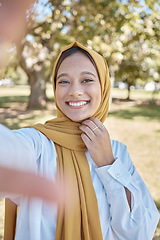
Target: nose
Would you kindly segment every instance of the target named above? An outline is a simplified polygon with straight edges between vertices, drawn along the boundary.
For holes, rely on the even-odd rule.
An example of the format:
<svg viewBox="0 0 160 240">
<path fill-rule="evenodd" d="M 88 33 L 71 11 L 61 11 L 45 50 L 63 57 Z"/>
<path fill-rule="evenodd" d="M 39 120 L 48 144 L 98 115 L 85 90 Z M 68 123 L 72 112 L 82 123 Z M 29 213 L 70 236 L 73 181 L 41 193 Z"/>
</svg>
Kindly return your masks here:
<svg viewBox="0 0 160 240">
<path fill-rule="evenodd" d="M 83 94 L 83 89 L 81 85 L 76 83 L 72 83 L 74 84 L 71 84 L 69 91 L 69 96 L 73 96 L 76 97 L 84 95 Z"/>
</svg>

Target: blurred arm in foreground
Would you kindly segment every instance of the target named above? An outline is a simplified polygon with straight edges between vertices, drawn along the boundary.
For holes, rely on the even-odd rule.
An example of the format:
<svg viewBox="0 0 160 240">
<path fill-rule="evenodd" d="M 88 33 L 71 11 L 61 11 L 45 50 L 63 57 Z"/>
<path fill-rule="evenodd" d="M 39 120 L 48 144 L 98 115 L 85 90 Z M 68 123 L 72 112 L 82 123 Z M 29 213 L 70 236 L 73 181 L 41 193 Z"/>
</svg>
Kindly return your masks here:
<svg viewBox="0 0 160 240">
<path fill-rule="evenodd" d="M 35 0 L 22 0 L 24 1 L 18 0 L 0 0 L 0 53 L 1 51 L 0 58 L 0 68 L 5 67 L 8 63 L 10 57 L 10 53 L 8 50 L 12 48 L 15 43 L 17 48 L 25 35 L 26 34 L 27 26 L 27 10 L 29 10 L 32 5 L 37 1 Z"/>
<path fill-rule="evenodd" d="M 48 179 L 44 178 L 26 170 L 16 168 L 12 169 L 4 164 L 4 159 L 1 153 L 0 162 L 0 192 L 6 192 L 26 195 L 29 197 L 39 197 L 49 201 L 58 201 L 62 200 L 61 190 L 60 184 L 56 184 Z M 1 0 L 0 3 L 0 53 L 0 69 L 7 66 L 11 54 L 8 50 L 16 44 L 17 48 L 25 35 L 27 28 L 27 12 L 30 8 L 37 0 L 23 0 L 25 1 L 17 0 Z M 7 132 L 7 137 L 10 130 L 2 126 L 0 128 L 0 137 L 2 142 L 1 149 L 3 148 L 4 140 L 2 134 L 2 130 Z M 8 154 L 11 158 L 13 157 L 10 151 L 10 146 L 8 146 Z M 14 142 L 12 142 L 12 150 L 14 147 Z M 25 149 L 24 151 L 23 158 L 25 155 Z M 20 146 L 21 150 L 24 146 Z"/>
<path fill-rule="evenodd" d="M 48 179 L 37 174 L 36 175 L 34 170 L 35 164 L 35 159 L 34 155 L 31 150 L 24 146 L 17 138 L 12 131 L 0 124 L 0 197 L 7 197 L 7 193 L 12 194 L 12 193 L 17 194 L 21 194 L 26 195 L 29 197 L 35 197 L 42 198 L 45 200 L 55 202 L 53 201 L 57 201 L 61 204 L 64 200 L 63 194 L 63 190 L 61 184 L 55 181 Z"/>
<path fill-rule="evenodd" d="M 29 197 L 43 198 L 44 200 L 52 202 L 57 202 L 57 201 L 61 203 L 63 202 L 63 198 L 61 189 L 60 185 L 54 183 L 46 178 L 36 175 L 33 173 L 22 171 L 17 170 L 4 167 L 0 167 L 0 187 L 1 197 L 3 197 L 3 193 L 4 191 L 6 195 L 6 192 L 10 193 L 27 195 Z"/>
</svg>

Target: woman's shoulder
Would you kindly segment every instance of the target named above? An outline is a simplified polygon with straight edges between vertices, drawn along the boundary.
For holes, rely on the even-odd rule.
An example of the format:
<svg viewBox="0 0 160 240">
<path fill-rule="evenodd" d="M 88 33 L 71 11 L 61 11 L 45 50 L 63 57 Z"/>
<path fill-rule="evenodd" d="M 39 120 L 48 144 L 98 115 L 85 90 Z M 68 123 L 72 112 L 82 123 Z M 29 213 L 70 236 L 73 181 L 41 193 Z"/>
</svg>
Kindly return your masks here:
<svg viewBox="0 0 160 240">
<path fill-rule="evenodd" d="M 51 140 L 49 139 L 43 134 L 38 130 L 37 130 L 32 127 L 25 127 L 27 128 L 23 128 L 16 130 L 12 130 L 17 137 L 25 138 L 27 140 L 33 140 L 35 143 L 35 141 L 39 141 L 46 142 Z"/>
<path fill-rule="evenodd" d="M 23 127 L 23 128 L 12 130 L 15 134 L 20 135 L 24 135 L 32 137 L 40 137 L 41 133 L 37 130 L 32 127 Z"/>
<path fill-rule="evenodd" d="M 52 151 L 53 153 L 54 147 L 55 149 L 53 141 L 49 139 L 42 133 L 40 131 L 33 128 L 21 128 L 23 129 L 13 130 L 14 134 L 18 137 L 21 142 L 22 142 L 27 146 L 33 149 L 34 149 L 35 152 L 37 152 L 37 157 L 43 153 L 44 152 L 48 151 L 48 152 Z"/>
</svg>

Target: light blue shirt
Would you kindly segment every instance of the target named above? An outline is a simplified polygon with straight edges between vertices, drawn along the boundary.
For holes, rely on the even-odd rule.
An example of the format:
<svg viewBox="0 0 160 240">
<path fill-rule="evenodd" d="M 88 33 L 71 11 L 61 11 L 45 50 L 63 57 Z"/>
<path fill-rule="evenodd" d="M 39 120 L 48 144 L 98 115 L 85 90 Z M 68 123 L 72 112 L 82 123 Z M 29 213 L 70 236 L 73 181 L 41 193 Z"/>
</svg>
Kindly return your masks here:
<svg viewBox="0 0 160 240">
<path fill-rule="evenodd" d="M 131 160 L 126 146 L 119 142 L 113 140 L 111 141 L 113 153 L 116 160 L 112 165 L 101 167 L 98 168 L 91 158 L 88 151 L 86 151 L 86 156 L 89 164 L 91 176 L 97 199 L 101 226 L 103 238 L 105 240 L 112 240 L 116 239 L 121 240 L 152 240 L 159 218 L 159 213 L 149 192 L 144 182 L 137 172 Z M 56 155 L 55 147 L 53 142 L 38 131 L 32 128 L 11 131 L 0 124 L 0 165 L 18 169 L 31 171 L 44 176 L 54 181 L 55 181 L 57 168 Z M 4 193 L 0 193 L 0 197 L 10 197 L 15 203 L 19 205 L 19 211 L 17 221 L 17 227 L 16 240 L 55 240 L 57 215 L 57 208 L 56 204 L 48 203 L 40 199 L 34 199 L 30 200 L 23 196 Z M 128 203 L 124 187 L 128 188 L 131 193 L 131 211 Z"/>
</svg>

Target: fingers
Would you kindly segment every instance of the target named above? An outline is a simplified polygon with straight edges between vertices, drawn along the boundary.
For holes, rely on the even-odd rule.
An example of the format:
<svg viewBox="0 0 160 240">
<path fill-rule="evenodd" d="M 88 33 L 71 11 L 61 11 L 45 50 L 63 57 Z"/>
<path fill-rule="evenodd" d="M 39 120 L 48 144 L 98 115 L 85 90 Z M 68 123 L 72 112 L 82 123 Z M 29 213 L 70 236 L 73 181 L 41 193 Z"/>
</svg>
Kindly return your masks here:
<svg viewBox="0 0 160 240">
<path fill-rule="evenodd" d="M 82 122 L 82 125 L 78 128 L 83 132 L 81 136 L 81 137 L 83 141 L 89 150 L 91 146 L 92 148 L 94 144 L 101 141 L 105 138 L 105 136 L 108 132 L 104 125 L 103 125 L 101 121 L 95 118 L 91 118 Z"/>
<path fill-rule="evenodd" d="M 99 119 L 95 118 L 91 118 L 89 119 L 88 119 L 82 122 L 82 126 L 81 124 L 80 129 L 84 132 L 90 137 L 98 136 L 99 135 L 103 132 L 107 131 L 105 127 Z"/>
<path fill-rule="evenodd" d="M 111 164 L 113 163 L 114 159 L 111 145 L 109 133 L 108 131 L 102 123 L 101 121 L 96 118 L 90 118 L 82 122 L 81 126 L 79 127 L 82 131 L 81 137 L 87 148 L 92 159 L 98 167 L 99 167 Z"/>
<path fill-rule="evenodd" d="M 96 118 L 90 118 L 90 122 L 91 121 L 96 125 L 96 129 L 101 131 L 102 132 L 106 130 L 105 126 L 104 126 L 100 120 Z M 95 129 L 92 130 L 95 131 Z"/>
</svg>

